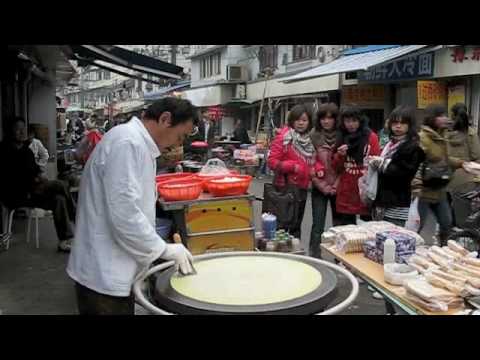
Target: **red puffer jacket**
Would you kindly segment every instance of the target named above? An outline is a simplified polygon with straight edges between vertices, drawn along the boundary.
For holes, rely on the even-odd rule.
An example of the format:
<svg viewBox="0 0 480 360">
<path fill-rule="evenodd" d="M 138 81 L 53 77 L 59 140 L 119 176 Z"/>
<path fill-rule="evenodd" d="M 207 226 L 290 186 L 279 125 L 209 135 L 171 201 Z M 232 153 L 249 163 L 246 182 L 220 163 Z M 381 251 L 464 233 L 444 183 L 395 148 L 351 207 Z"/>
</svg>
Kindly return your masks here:
<svg viewBox="0 0 480 360">
<path fill-rule="evenodd" d="M 288 183 L 289 184 L 295 185 L 302 189 L 308 189 L 311 179 L 311 173 L 313 170 L 317 173 L 324 170 L 324 166 L 315 156 L 312 164 L 310 164 L 294 150 L 291 144 L 284 147 L 283 144 L 284 137 L 290 128 L 286 127 L 281 130 L 272 143 L 270 150 L 270 154 L 268 158 L 268 165 L 270 169 L 281 174 L 286 174 Z M 280 186 L 285 186 L 285 180 L 283 176 L 276 176 L 275 185 Z"/>
<path fill-rule="evenodd" d="M 349 156 L 345 157 L 336 152 L 333 161 L 333 165 L 340 174 L 337 190 L 336 207 L 338 212 L 342 214 L 346 214 L 369 215 L 369 208 L 360 200 L 358 184 L 358 180 L 365 172 L 367 168 L 363 164 L 359 166 Z M 378 156 L 381 152 L 378 138 L 376 134 L 372 131 L 369 138 L 369 143 L 366 147 L 364 153 L 364 159 L 369 156 Z"/>
</svg>

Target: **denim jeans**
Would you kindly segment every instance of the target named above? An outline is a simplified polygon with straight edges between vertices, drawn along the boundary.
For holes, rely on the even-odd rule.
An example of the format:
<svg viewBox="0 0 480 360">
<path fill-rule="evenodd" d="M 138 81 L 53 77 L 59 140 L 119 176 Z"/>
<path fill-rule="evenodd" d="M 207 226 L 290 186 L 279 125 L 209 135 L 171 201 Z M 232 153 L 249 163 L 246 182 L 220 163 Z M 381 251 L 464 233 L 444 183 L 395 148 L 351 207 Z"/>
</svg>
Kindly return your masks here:
<svg viewBox="0 0 480 360">
<path fill-rule="evenodd" d="M 452 214 L 450 206 L 447 198 L 443 197 L 439 202 L 434 203 L 426 201 L 422 199 L 419 200 L 418 209 L 420 217 L 420 226 L 419 233 L 423 228 L 429 211 L 432 211 L 439 225 L 440 229 L 439 236 L 440 242 L 442 246 L 446 245 L 447 240 L 449 235 L 452 228 Z"/>
<path fill-rule="evenodd" d="M 333 226 L 338 225 L 338 216 L 336 210 L 336 197 L 325 195 L 313 187 L 312 192 L 312 225 L 309 249 L 310 256 L 320 258 L 321 256 L 321 248 L 320 250 L 321 237 L 324 232 L 327 212 L 327 208 L 329 201 L 331 206 L 332 214 Z"/>
</svg>

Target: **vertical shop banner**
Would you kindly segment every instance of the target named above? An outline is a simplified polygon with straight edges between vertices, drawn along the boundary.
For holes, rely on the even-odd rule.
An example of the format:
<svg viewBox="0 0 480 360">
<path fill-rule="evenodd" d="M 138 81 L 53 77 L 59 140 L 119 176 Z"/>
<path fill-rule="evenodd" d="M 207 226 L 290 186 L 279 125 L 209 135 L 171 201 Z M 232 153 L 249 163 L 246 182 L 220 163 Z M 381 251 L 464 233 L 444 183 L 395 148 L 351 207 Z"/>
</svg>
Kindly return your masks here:
<svg viewBox="0 0 480 360">
<path fill-rule="evenodd" d="M 465 103 L 465 85 L 457 85 L 453 86 L 449 86 L 448 89 L 448 110 L 450 114 L 450 112 L 452 107 L 457 103 Z"/>
<path fill-rule="evenodd" d="M 418 109 L 425 109 L 428 105 L 433 104 L 446 104 L 447 100 L 447 92 L 445 84 L 435 81 L 417 81 L 417 105 Z"/>
</svg>

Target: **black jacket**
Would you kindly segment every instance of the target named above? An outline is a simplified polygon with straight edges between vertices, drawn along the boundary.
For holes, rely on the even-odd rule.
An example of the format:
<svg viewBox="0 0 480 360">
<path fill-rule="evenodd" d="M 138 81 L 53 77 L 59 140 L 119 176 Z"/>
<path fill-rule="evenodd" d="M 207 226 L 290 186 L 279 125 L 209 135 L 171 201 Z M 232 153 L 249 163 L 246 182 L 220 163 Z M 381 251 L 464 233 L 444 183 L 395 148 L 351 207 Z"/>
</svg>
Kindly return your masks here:
<svg viewBox="0 0 480 360">
<path fill-rule="evenodd" d="M 27 143 L 19 149 L 13 144 L 9 142 L 3 141 L 0 144 L 0 164 L 2 164 L 2 173 L 0 177 L 0 201 L 4 203 L 7 207 L 13 208 L 25 205 L 34 185 L 35 179 L 40 175 L 40 169 L 36 163 L 33 152 L 29 148 Z"/>
<path fill-rule="evenodd" d="M 398 207 L 409 207 L 411 202 L 411 183 L 420 165 L 425 160 L 425 154 L 417 142 L 408 141 L 401 145 L 397 151 L 392 157 L 391 161 L 384 171 L 379 173 L 377 193 L 375 205 L 383 208 Z"/>
<path fill-rule="evenodd" d="M 251 141 L 249 135 L 248 137 L 248 132 L 245 128 L 241 127 L 234 129 L 234 132 L 232 140 L 241 142 L 241 144 L 251 144 Z"/>
</svg>

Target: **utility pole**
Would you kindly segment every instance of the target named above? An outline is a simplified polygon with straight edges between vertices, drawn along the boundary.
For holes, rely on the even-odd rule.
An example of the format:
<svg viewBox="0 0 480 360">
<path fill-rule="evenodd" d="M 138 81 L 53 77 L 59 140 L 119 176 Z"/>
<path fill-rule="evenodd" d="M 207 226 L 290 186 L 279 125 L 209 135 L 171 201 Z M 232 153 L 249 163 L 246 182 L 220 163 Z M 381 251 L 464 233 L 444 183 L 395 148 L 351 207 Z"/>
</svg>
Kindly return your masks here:
<svg viewBox="0 0 480 360">
<path fill-rule="evenodd" d="M 177 53 L 177 49 L 178 45 L 171 45 L 171 63 L 175 65 L 176 65 L 177 61 L 177 56 L 176 58 Z"/>
</svg>

